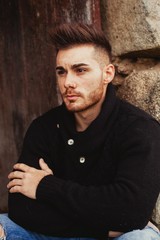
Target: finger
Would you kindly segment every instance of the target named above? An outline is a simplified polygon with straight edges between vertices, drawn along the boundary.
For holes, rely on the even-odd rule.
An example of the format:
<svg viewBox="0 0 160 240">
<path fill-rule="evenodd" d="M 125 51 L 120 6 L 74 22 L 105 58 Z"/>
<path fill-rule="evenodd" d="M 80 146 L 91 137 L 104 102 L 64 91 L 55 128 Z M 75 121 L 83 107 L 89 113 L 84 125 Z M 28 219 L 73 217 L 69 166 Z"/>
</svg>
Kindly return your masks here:
<svg viewBox="0 0 160 240">
<path fill-rule="evenodd" d="M 50 169 L 46 163 L 45 163 L 43 158 L 40 158 L 39 160 L 39 164 L 42 170 L 46 171 L 48 173 L 53 174 L 52 170 Z"/>
<path fill-rule="evenodd" d="M 11 181 L 11 179 L 16 179 L 17 178 L 22 179 L 24 176 L 24 172 L 18 171 L 15 171 L 11 172 L 8 176 L 8 177 Z"/>
<path fill-rule="evenodd" d="M 17 193 L 15 192 L 20 193 L 21 191 L 21 186 L 14 186 L 10 188 L 9 191 L 11 193 Z"/>
<path fill-rule="evenodd" d="M 9 189 L 15 186 L 21 186 L 22 184 L 22 180 L 20 179 L 14 179 L 7 184 L 7 188 Z"/>
<path fill-rule="evenodd" d="M 13 166 L 13 167 L 15 170 L 19 170 L 25 172 L 29 171 L 31 168 L 31 167 L 25 164 L 21 163 L 18 163 Z"/>
<path fill-rule="evenodd" d="M 49 168 L 47 164 L 45 163 L 43 158 L 40 158 L 39 160 L 39 164 L 42 170 L 47 171 Z"/>
</svg>

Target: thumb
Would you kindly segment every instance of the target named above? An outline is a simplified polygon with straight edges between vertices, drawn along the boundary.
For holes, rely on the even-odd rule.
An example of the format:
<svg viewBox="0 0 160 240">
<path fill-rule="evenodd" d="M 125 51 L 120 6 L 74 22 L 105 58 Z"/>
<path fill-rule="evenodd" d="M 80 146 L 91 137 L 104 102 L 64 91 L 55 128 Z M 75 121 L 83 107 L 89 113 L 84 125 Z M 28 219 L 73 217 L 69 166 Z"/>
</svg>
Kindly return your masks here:
<svg viewBox="0 0 160 240">
<path fill-rule="evenodd" d="M 44 159 L 42 158 L 39 159 L 39 164 L 42 170 L 48 173 L 49 174 L 53 174 L 53 172 L 44 161 Z"/>
</svg>

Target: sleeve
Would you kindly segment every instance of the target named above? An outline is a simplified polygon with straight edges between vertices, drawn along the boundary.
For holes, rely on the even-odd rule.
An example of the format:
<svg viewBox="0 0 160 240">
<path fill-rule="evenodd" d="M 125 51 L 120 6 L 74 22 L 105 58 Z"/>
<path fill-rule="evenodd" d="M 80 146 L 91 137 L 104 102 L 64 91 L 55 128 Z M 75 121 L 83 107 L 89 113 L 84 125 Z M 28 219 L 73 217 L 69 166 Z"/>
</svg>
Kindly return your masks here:
<svg viewBox="0 0 160 240">
<path fill-rule="evenodd" d="M 50 144 L 51 141 L 50 136 L 52 135 L 54 141 L 54 132 L 47 126 L 48 124 L 41 121 L 41 117 L 32 122 L 27 131 L 24 138 L 21 155 L 18 160 L 18 162 L 24 163 L 32 167 L 39 169 L 39 160 L 41 157 L 44 158 L 49 167 L 53 170 L 53 165 L 54 159 L 51 160 L 51 148 L 55 146 Z M 19 193 L 15 193 L 13 194 L 9 193 L 8 198 L 8 214 L 11 219 L 15 222 L 21 226 L 31 230 L 38 229 L 38 233 L 40 230 L 40 224 L 45 223 L 46 219 L 43 219 L 43 212 L 50 212 L 50 207 L 45 204 L 42 204 L 37 201 L 31 199 Z M 42 218 L 40 217 L 42 213 Z M 40 220 L 42 222 L 39 224 Z"/>
<path fill-rule="evenodd" d="M 10 196 L 10 214 L 11 218 L 24 227 L 34 231 L 59 236 L 69 236 L 72 231 L 72 236 L 77 236 L 106 237 L 109 230 L 126 232 L 134 229 L 143 228 L 149 220 L 154 206 L 159 193 L 160 185 L 160 176 L 159 172 L 160 164 L 160 153 L 159 149 L 160 143 L 160 128 L 155 121 L 142 121 L 138 120 L 128 128 L 116 139 L 113 150 L 117 157 L 117 169 L 115 178 L 112 184 L 108 185 L 94 186 L 83 186 L 77 183 L 70 181 L 66 181 L 51 175 L 44 177 L 39 184 L 37 190 L 37 200 L 32 200 L 24 197 L 17 194 Z"/>
</svg>

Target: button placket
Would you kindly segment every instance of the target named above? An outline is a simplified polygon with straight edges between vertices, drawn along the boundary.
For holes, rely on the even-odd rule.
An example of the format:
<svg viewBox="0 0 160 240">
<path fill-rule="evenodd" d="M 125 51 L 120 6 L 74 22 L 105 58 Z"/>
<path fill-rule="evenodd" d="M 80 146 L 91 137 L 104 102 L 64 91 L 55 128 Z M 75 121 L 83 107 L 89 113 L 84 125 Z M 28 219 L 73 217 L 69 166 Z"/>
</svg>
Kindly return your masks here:
<svg viewBox="0 0 160 240">
<path fill-rule="evenodd" d="M 73 145 L 74 144 L 74 140 L 73 139 L 69 139 L 68 141 L 68 145 Z"/>
<path fill-rule="evenodd" d="M 79 163 L 83 163 L 81 164 L 85 163 L 86 160 L 85 157 L 80 157 L 79 161 L 81 162 Z"/>
</svg>

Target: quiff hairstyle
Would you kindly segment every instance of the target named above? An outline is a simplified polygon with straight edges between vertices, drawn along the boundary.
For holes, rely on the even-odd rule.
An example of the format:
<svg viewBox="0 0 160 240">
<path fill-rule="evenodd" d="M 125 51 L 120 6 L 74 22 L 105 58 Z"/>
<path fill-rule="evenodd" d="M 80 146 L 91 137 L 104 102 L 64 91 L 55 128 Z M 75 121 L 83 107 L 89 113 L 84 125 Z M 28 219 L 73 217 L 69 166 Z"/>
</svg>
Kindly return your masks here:
<svg viewBox="0 0 160 240">
<path fill-rule="evenodd" d="M 73 46 L 79 44 L 91 44 L 95 45 L 95 47 L 103 49 L 107 54 L 110 60 L 111 60 L 111 47 L 105 35 L 101 29 L 94 28 L 96 27 L 94 26 L 89 24 L 77 23 L 65 23 L 55 27 L 55 28 L 50 34 L 51 39 L 51 43 L 55 46 L 57 52 L 62 49 L 65 49 Z"/>
</svg>

